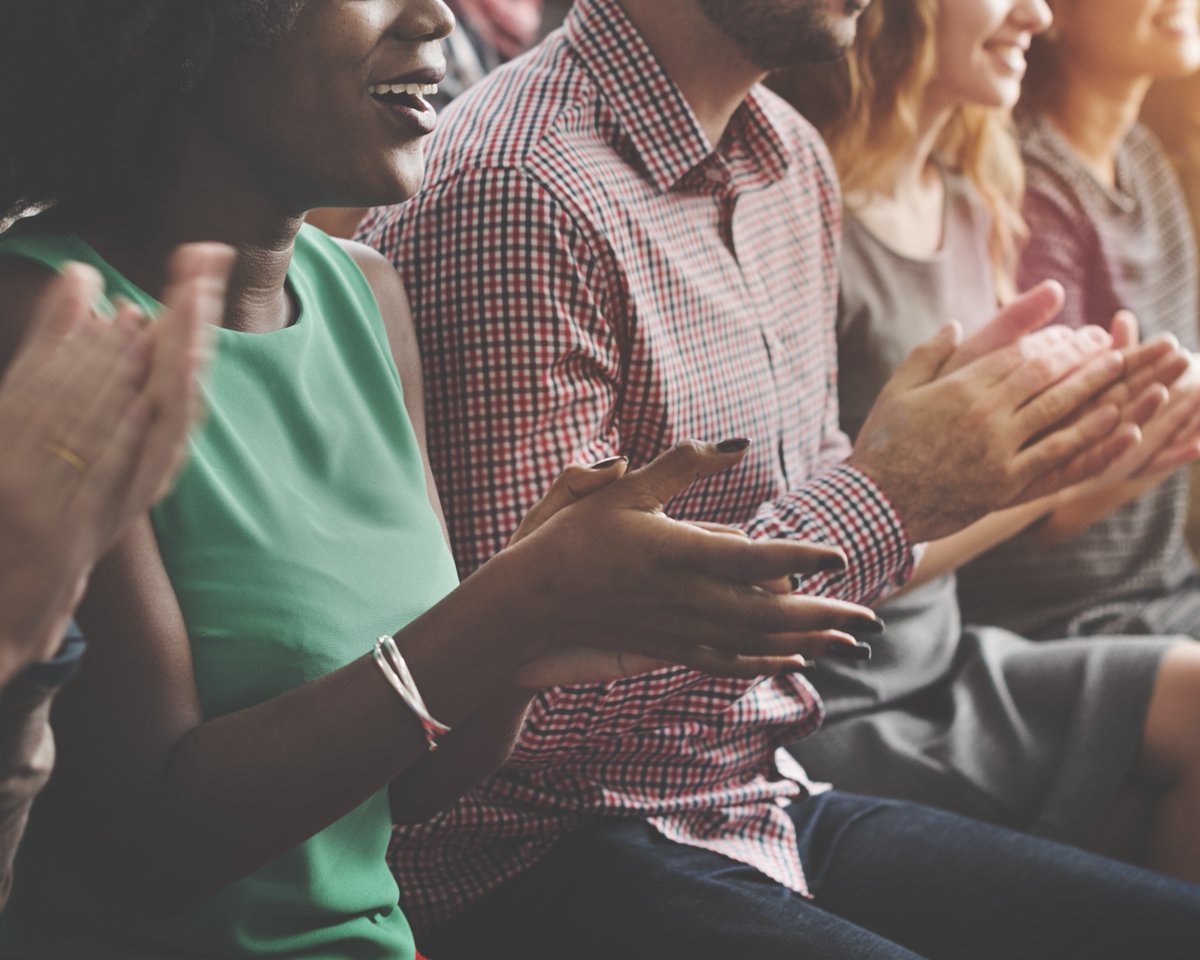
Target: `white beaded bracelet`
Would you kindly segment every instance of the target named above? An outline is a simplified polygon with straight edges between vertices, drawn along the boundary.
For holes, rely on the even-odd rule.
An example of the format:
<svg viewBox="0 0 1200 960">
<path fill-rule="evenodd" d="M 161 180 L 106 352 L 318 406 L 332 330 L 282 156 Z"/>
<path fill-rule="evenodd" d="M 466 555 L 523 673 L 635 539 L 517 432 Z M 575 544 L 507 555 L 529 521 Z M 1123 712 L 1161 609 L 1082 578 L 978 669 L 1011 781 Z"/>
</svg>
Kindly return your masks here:
<svg viewBox="0 0 1200 960">
<path fill-rule="evenodd" d="M 387 680 L 408 708 L 416 715 L 422 726 L 428 746 L 431 751 L 437 748 L 436 738 L 449 732 L 451 728 L 432 717 L 398 648 L 390 635 L 384 635 L 377 640 L 373 653 L 374 659 Z"/>
</svg>

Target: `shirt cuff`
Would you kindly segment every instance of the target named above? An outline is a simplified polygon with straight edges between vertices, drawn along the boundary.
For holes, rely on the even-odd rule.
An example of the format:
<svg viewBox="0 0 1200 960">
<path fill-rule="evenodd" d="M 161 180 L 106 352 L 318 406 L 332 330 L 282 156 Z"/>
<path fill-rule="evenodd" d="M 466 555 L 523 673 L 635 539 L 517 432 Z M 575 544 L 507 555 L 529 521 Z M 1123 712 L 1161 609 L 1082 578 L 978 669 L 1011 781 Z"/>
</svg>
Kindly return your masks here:
<svg viewBox="0 0 1200 960">
<path fill-rule="evenodd" d="M 902 521 L 888 497 L 864 472 L 843 463 L 804 486 L 809 508 L 826 529 L 838 531 L 833 541 L 845 551 L 850 562 L 849 570 L 841 579 L 837 594 L 846 599 L 867 604 L 905 584 L 914 572 L 919 548 L 910 542 Z"/>
</svg>

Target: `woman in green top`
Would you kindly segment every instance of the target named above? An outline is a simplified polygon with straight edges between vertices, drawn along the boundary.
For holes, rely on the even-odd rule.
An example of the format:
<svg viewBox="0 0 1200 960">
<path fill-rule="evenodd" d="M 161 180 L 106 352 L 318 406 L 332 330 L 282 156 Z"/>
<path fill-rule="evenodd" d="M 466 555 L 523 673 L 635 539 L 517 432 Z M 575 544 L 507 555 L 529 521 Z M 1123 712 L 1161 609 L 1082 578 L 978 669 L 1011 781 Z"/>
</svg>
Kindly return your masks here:
<svg viewBox="0 0 1200 960">
<path fill-rule="evenodd" d="M 863 607 L 792 596 L 789 576 L 838 564 L 837 551 L 782 542 L 760 543 L 667 520 L 660 506 L 697 477 L 736 464 L 745 443 L 684 445 L 627 478 L 620 462 L 569 471 L 495 561 L 458 586 L 423 456 L 420 377 L 411 321 L 396 272 L 376 254 L 301 225 L 313 206 L 396 203 L 420 187 L 421 144 L 434 119 L 421 94 L 438 82 L 450 15 L 440 0 L 236 0 L 200 2 L 41 0 L 6 10 L 1 30 L 0 221 L 26 207 L 50 208 L 0 237 L 0 361 L 5 361 L 31 303 L 65 259 L 88 261 L 105 275 L 109 295 L 154 311 L 167 286 L 169 250 L 189 240 L 220 240 L 238 252 L 205 398 L 209 413 L 178 486 L 97 569 L 78 616 L 92 647 L 57 716 L 60 771 L 33 823 L 17 871 L 13 902 L 0 923 L 0 956 L 107 958 L 249 956 L 407 958 L 414 949 L 384 857 L 392 818 L 426 818 L 504 760 L 535 690 L 569 681 L 606 680 L 668 661 L 741 676 L 783 669 L 874 619 Z M 426 713 L 453 728 L 429 754 L 426 728 L 390 683 L 420 690 Z M 378 636 L 394 635 L 413 682 L 371 655 Z"/>
</svg>

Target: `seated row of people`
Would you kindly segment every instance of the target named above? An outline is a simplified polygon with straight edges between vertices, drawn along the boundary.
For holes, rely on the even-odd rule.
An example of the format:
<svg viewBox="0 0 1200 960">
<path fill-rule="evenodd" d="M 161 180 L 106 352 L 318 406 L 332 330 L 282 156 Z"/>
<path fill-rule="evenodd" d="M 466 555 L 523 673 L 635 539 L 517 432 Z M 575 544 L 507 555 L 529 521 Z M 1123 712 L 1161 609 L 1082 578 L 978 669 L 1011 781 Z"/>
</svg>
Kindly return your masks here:
<svg viewBox="0 0 1200 960">
<path fill-rule="evenodd" d="M 93 511 L 42 517 L 30 535 L 64 543 L 36 631 L 18 634 L 37 658 L 99 555 L 77 613 L 89 650 L 54 710 L 59 769 L 33 814 L 0 930 L 0 954 L 24 957 L 413 957 L 415 944 L 432 957 L 935 957 L 1188 956 L 1200 915 L 1200 837 L 1196 833 L 1200 653 L 1183 621 L 1077 618 L 1063 631 L 1161 634 L 1039 644 L 995 628 L 963 626 L 951 569 L 1031 524 L 1022 544 L 1085 529 L 1097 554 L 1116 537 L 1133 570 L 1178 529 L 1176 468 L 1199 455 L 1193 380 L 1194 252 L 1165 195 L 1142 199 L 1143 170 L 1118 157 L 1109 193 L 1156 229 L 1156 274 L 1132 275 L 1115 221 L 1094 224 L 1123 287 L 1055 326 L 1064 290 L 1018 269 L 1017 167 L 1002 119 L 1018 94 L 1026 46 L 1051 23 L 1043 0 L 899 0 L 867 6 L 850 59 L 798 79 L 795 98 L 812 97 L 847 185 L 846 217 L 832 163 L 814 129 L 760 83 L 771 70 L 841 55 L 854 39 L 861 8 L 810 0 L 578 0 L 562 30 L 455 101 L 437 132 L 424 93 L 437 84 L 451 15 L 439 0 L 270 0 L 196 7 L 129 0 L 117 15 L 77 0 L 53 0 L 4 15 L 12 49 L 0 61 L 3 126 L 24 132 L 5 152 L 0 217 L 43 208 L 0 236 L 0 341 L 5 347 L 0 430 L 24 431 L 23 460 Z M 1200 23 L 1166 23 L 1152 0 L 1122 0 L 1125 36 L 1170 34 L 1177 57 L 1134 75 L 1134 94 L 1166 63 L 1200 67 Z M 1120 594 L 1106 559 L 1090 572 L 1088 601 L 1182 609 L 1195 571 Z M 215 338 L 189 461 L 156 507 L 186 431 L 203 322 Z M 321 206 L 374 206 L 356 244 L 332 240 L 302 220 Z M 35 420 L 14 404 L 30 368 L 69 384 L 66 401 Z M 1028 258 L 1056 255 L 1064 237 L 1036 224 L 1038 178 L 1030 173 Z M 1054 44 L 1066 77 L 1084 42 L 1065 0 Z M 12 472 L 10 513 L 48 493 Z M 78 110 L 64 58 L 89 76 L 89 110 Z M 857 793 L 821 789 L 791 754 Z M 1004 605 L 1039 615 L 1032 585 Z M 887 606 L 888 628 L 867 606 L 913 583 Z M 1063 272 L 1072 305 L 1090 274 Z"/>
<path fill-rule="evenodd" d="M 824 732 L 793 749 L 811 773 L 857 791 L 907 797 L 1079 843 L 1094 843 L 1192 879 L 1200 878 L 1191 812 L 1200 808 L 1196 744 L 1180 732 L 1195 725 L 1200 578 L 1183 538 L 1188 497 L 1184 464 L 1195 457 L 1198 368 L 1195 361 L 1171 384 L 1170 402 L 1147 427 L 1141 447 L 1096 482 L 991 518 L 930 548 L 914 580 L 929 580 L 881 609 L 890 629 L 870 666 L 830 664 L 815 679 L 827 708 Z M 1052 8 L 1040 3 L 940 5 L 901 0 L 864 14 L 864 40 L 842 64 L 798 69 L 779 85 L 821 127 L 841 177 L 846 203 L 838 325 L 841 426 L 854 437 L 895 367 L 949 315 L 973 330 L 986 321 L 998 299 L 1052 276 L 1066 288 L 1058 322 L 1076 327 L 1103 322 L 1123 344 L 1134 341 L 1131 308 L 1145 337 L 1169 335 L 1192 351 L 1199 335 L 1193 239 L 1178 186 L 1147 132 L 1132 125 L 1150 80 L 1200 68 L 1200 42 L 1193 31 L 1177 36 L 1156 28 L 1157 4 L 1117 4 L 1102 17 L 1080 15 L 1073 4 L 1052 3 L 1055 33 L 1047 39 Z M 1011 58 L 1027 48 L 1034 72 L 1023 88 Z M 1023 161 L 1006 120 L 1015 105 L 1020 119 Z M 1103 149 L 1094 171 L 1071 143 Z M 1005 540 L 962 570 L 956 588 L 954 567 Z M 1052 644 L 1030 643 L 1009 630 L 1038 639 L 1073 638 Z"/>
</svg>

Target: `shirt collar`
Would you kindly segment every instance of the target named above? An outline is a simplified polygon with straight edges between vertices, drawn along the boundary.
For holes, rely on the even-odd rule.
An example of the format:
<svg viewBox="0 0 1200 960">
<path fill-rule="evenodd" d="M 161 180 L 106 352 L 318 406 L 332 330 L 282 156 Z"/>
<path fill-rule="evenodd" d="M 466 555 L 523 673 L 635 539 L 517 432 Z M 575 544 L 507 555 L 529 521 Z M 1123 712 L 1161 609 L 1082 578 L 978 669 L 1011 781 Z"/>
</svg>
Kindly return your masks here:
<svg viewBox="0 0 1200 960">
<path fill-rule="evenodd" d="M 613 111 L 657 190 L 667 193 L 703 164 L 729 173 L 729 166 L 722 154 L 713 149 L 689 104 L 616 0 L 577 0 L 566 20 L 567 38 Z M 781 179 L 791 160 L 781 134 L 764 109 L 758 91 L 754 89 L 735 113 L 722 145 L 728 155 L 741 161 L 738 167 L 750 166 L 749 181 L 765 185 Z"/>
</svg>

